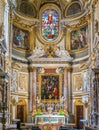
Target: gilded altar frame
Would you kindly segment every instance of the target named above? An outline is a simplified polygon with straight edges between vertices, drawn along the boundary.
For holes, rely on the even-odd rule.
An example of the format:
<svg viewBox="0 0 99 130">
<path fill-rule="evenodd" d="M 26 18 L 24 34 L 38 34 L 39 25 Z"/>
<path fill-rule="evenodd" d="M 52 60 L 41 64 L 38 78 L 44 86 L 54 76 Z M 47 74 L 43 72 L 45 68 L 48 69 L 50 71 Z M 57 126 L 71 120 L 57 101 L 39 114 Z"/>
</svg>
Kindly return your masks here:
<svg viewBox="0 0 99 130">
<path fill-rule="evenodd" d="M 48 74 L 50 73 L 42 74 L 40 72 L 38 79 L 39 85 L 38 92 L 38 96 L 41 100 L 41 102 L 59 102 L 59 100 L 62 95 L 62 74 L 61 73 L 57 74 L 53 73 Z"/>
</svg>

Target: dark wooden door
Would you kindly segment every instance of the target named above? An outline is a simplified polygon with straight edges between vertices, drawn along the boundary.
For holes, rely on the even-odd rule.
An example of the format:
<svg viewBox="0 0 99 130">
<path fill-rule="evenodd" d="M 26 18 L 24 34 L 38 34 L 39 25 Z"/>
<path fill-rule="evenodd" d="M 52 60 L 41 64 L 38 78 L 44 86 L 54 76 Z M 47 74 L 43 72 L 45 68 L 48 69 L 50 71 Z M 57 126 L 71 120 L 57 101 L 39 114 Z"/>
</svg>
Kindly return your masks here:
<svg viewBox="0 0 99 130">
<path fill-rule="evenodd" d="M 17 119 L 20 119 L 21 122 L 24 122 L 24 105 L 18 105 L 17 108 Z"/>
<path fill-rule="evenodd" d="M 82 119 L 83 119 L 83 105 L 77 105 L 76 107 L 76 111 L 77 123 L 77 127 L 78 129 L 82 129 L 83 127 L 83 123 L 79 121 Z"/>
</svg>

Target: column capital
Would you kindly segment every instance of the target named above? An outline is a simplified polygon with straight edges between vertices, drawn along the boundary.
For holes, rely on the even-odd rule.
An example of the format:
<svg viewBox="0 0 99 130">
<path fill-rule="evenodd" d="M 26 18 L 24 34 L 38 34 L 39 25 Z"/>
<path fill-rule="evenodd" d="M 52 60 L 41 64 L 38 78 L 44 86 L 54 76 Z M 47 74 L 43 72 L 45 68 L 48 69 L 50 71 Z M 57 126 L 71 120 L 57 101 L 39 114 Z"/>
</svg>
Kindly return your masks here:
<svg viewBox="0 0 99 130">
<path fill-rule="evenodd" d="M 64 70 L 67 72 L 72 72 L 72 68 L 70 67 L 64 67 Z"/>
<path fill-rule="evenodd" d="M 38 67 L 29 67 L 29 71 L 31 72 L 35 72 L 37 68 Z"/>
</svg>

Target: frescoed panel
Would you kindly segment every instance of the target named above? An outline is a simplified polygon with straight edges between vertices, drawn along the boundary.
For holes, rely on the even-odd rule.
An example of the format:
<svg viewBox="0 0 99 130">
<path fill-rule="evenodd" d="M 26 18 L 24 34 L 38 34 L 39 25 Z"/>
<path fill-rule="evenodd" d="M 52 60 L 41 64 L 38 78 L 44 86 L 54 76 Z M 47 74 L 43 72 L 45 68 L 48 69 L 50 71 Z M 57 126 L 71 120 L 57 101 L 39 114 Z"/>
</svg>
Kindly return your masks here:
<svg viewBox="0 0 99 130">
<path fill-rule="evenodd" d="M 28 74 L 22 73 L 20 73 L 19 76 L 19 90 L 28 91 Z"/>
<path fill-rule="evenodd" d="M 73 77 L 73 90 L 76 91 L 82 91 L 83 83 L 83 78 L 81 74 L 74 74 Z"/>
<path fill-rule="evenodd" d="M 29 32 L 25 30 L 23 30 L 14 26 L 13 27 L 13 46 L 19 48 L 27 50 L 29 49 Z"/>
<path fill-rule="evenodd" d="M 76 30 L 72 32 L 71 33 L 71 50 L 78 50 L 82 48 L 84 48 L 88 46 L 88 27 L 86 26 L 80 29 L 81 30 Z"/>
<path fill-rule="evenodd" d="M 51 100 L 52 101 L 59 100 L 61 93 L 62 79 L 61 75 L 53 74 L 41 74 L 39 78 L 39 95 L 42 101 L 50 101 Z"/>
<path fill-rule="evenodd" d="M 47 10 L 43 12 L 42 17 L 42 35 L 45 40 L 51 41 L 55 40 L 58 36 L 59 32 L 59 17 L 58 13 L 54 10 Z"/>
</svg>

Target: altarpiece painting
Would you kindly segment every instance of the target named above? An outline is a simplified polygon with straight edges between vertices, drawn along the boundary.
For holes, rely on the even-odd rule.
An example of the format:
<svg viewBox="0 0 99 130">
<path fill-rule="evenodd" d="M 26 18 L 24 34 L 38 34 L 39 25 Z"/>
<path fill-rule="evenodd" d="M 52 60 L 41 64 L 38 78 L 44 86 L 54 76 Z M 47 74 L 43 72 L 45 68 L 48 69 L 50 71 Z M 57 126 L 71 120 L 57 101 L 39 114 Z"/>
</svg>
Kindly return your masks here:
<svg viewBox="0 0 99 130">
<path fill-rule="evenodd" d="M 39 94 L 41 98 L 42 101 L 50 101 L 51 100 L 52 101 L 59 100 L 61 93 L 62 81 L 61 77 L 62 79 L 61 75 L 55 74 L 40 74 L 39 77 L 40 82 L 39 83 Z"/>
</svg>

